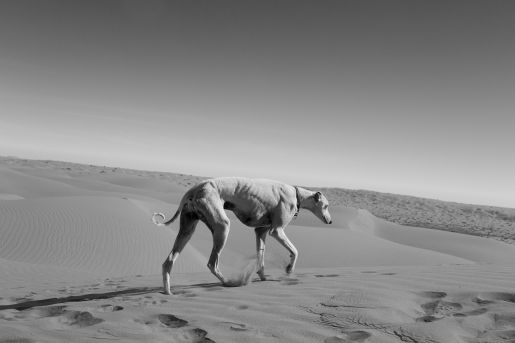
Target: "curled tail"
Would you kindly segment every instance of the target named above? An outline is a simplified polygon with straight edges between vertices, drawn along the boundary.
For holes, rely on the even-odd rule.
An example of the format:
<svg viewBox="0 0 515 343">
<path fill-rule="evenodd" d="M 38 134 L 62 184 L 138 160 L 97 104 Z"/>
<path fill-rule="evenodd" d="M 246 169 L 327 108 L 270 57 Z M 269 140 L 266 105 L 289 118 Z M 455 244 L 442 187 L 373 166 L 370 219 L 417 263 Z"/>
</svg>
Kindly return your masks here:
<svg viewBox="0 0 515 343">
<path fill-rule="evenodd" d="M 163 213 L 154 213 L 152 217 L 152 221 L 155 225 L 162 226 L 168 226 L 175 221 L 181 212 L 189 196 L 189 192 L 187 192 L 183 197 L 175 214 L 167 221 L 165 221 L 166 217 Z M 157 216 L 162 218 L 162 222 L 157 220 Z"/>
<path fill-rule="evenodd" d="M 176 219 L 180 212 L 181 208 L 179 208 L 173 217 L 169 220 L 168 221 L 164 221 L 166 218 L 164 214 L 162 213 L 154 213 L 152 217 L 152 221 L 155 225 L 160 226 L 167 226 L 171 224 Z M 163 221 L 163 222 L 158 221 L 157 218 L 157 217 L 161 217 Z"/>
</svg>

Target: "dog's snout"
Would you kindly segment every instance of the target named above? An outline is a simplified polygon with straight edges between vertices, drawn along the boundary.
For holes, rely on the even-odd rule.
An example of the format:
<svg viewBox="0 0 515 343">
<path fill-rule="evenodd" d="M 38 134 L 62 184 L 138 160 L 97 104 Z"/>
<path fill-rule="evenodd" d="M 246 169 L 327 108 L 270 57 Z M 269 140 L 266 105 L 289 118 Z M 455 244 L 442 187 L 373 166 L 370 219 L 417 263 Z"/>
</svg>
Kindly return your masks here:
<svg viewBox="0 0 515 343">
<path fill-rule="evenodd" d="M 332 224 L 332 220 L 330 220 L 329 219 L 328 224 Z"/>
</svg>

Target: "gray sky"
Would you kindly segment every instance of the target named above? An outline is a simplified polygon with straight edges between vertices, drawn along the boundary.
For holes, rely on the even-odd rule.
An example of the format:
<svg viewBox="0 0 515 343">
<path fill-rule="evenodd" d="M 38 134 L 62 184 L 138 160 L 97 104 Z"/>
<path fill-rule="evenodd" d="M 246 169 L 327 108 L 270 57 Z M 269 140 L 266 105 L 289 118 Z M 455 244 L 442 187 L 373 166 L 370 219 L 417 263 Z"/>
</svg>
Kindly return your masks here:
<svg viewBox="0 0 515 343">
<path fill-rule="evenodd" d="M 232 175 L 273 178 L 296 184 L 336 186 L 402 193 L 457 201 L 515 207 L 515 41 L 515 2 L 511 1 L 119 1 L 12 1 L 0 1 L 0 154 L 215 176 Z"/>
</svg>

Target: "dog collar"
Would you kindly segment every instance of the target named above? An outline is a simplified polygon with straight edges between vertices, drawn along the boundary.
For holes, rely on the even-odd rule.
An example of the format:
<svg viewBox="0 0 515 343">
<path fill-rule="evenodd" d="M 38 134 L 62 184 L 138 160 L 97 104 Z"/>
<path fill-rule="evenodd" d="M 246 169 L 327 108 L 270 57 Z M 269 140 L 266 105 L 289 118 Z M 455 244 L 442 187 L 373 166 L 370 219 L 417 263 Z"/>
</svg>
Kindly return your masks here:
<svg viewBox="0 0 515 343">
<path fill-rule="evenodd" d="M 300 200 L 299 191 L 297 186 L 295 186 L 296 196 L 297 203 L 296 206 L 296 211 L 294 215 L 294 219 L 295 218 L 297 217 L 300 210 Z"/>
</svg>

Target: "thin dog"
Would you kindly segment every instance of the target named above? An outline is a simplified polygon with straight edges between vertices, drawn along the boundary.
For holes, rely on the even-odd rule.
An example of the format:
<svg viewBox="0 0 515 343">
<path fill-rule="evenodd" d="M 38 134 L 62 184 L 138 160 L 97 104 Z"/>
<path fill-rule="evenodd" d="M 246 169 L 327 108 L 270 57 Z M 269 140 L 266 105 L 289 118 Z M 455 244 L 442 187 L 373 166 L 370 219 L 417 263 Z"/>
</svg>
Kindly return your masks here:
<svg viewBox="0 0 515 343">
<path fill-rule="evenodd" d="M 220 254 L 226 242 L 230 228 L 230 221 L 225 211 L 230 209 L 243 224 L 255 228 L 258 267 L 257 272 L 261 280 L 266 280 L 264 270 L 265 239 L 267 232 L 290 252 L 290 262 L 286 268 L 287 273 L 293 272 L 299 252 L 285 234 L 284 229 L 297 214 L 301 208 L 309 210 L 322 221 L 327 224 L 333 223 L 328 209 L 329 203 L 325 196 L 321 193 L 271 180 L 233 177 L 206 180 L 196 185 L 186 192 L 180 202 L 179 207 L 172 218 L 164 222 L 157 222 L 157 216 L 165 220 L 165 216 L 161 213 L 154 213 L 152 220 L 156 225 L 170 225 L 180 215 L 180 228 L 173 247 L 170 253 L 162 265 L 162 273 L 165 294 L 170 294 L 170 275 L 173 265 L 181 252 L 192 236 L 199 220 L 206 224 L 213 236 L 213 248 L 207 265 L 210 271 L 226 286 L 237 286 L 224 277 L 218 267 Z"/>
</svg>

